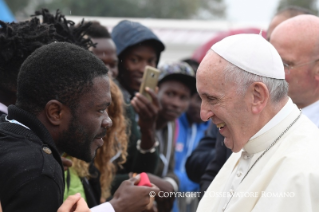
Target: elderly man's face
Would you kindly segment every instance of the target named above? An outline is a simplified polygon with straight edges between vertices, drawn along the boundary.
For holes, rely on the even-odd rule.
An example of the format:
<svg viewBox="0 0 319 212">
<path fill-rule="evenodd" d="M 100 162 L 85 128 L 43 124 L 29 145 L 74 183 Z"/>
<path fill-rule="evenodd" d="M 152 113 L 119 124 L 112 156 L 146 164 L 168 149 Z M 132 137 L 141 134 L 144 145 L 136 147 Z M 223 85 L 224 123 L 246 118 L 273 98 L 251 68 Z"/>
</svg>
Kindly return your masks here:
<svg viewBox="0 0 319 212">
<path fill-rule="evenodd" d="M 284 63 L 290 66 L 291 68 L 285 67 L 285 78 L 289 85 L 289 90 L 288 94 L 292 99 L 295 104 L 299 107 L 302 108 L 312 103 L 311 99 L 317 86 L 318 82 L 315 77 L 316 77 L 316 71 L 318 68 L 316 60 L 319 59 L 318 55 L 314 53 L 314 44 L 313 37 L 302 37 L 301 35 L 288 32 L 286 34 L 285 29 L 275 30 L 270 39 L 271 44 L 275 47 L 282 59 Z"/>
<path fill-rule="evenodd" d="M 216 124 L 220 132 L 225 138 L 224 142 L 227 148 L 231 148 L 234 153 L 240 151 L 250 138 L 253 135 L 249 132 L 251 129 L 249 123 L 250 118 L 249 107 L 247 101 L 248 97 L 239 95 L 236 91 L 237 86 L 235 82 L 225 82 L 225 78 L 223 72 L 227 65 L 227 62 L 211 50 L 200 65 L 196 75 L 197 87 L 198 92 L 202 100 L 201 109 L 201 116 L 202 120 L 206 121 L 210 118 Z"/>
</svg>

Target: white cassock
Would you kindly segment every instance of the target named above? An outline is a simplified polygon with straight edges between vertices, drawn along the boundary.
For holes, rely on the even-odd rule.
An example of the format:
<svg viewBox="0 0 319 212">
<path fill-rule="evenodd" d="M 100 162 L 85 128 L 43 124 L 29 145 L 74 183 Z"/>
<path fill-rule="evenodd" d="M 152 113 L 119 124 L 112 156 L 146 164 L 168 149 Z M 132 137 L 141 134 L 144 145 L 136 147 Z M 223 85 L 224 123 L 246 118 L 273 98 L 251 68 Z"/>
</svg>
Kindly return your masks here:
<svg viewBox="0 0 319 212">
<path fill-rule="evenodd" d="M 266 152 L 249 172 L 245 178 L 244 177 L 254 163 L 276 138 L 278 138 L 299 115 L 300 111 L 289 98 L 288 103 L 255 135 L 253 136 L 240 152 L 231 155 L 207 190 L 200 203 L 197 212 L 248 212 L 252 211 L 257 212 L 304 212 L 319 211 L 319 130 L 306 116 L 302 115 L 295 123 L 277 142 L 277 143 Z"/>
</svg>

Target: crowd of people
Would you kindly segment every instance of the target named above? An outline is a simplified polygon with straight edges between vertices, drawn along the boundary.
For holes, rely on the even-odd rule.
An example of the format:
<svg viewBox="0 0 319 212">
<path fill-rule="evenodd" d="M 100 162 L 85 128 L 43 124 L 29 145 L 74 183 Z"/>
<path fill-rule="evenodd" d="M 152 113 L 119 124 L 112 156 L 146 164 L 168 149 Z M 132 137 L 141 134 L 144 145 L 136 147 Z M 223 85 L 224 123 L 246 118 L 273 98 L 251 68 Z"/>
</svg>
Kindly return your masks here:
<svg viewBox="0 0 319 212">
<path fill-rule="evenodd" d="M 186 60 L 159 64 L 161 53 L 166 50 L 164 43 L 148 28 L 137 22 L 123 20 L 114 27 L 111 32 L 97 21 L 74 23 L 57 11 L 54 15 L 46 9 L 34 12 L 30 20 L 13 23 L 0 22 L 0 211 L 57 211 L 61 212 L 78 211 L 134 212 L 273 211 L 319 211 L 317 186 L 319 182 L 319 173 L 316 168 L 319 162 L 317 151 L 319 132 L 319 18 L 306 9 L 292 6 L 279 11 L 271 21 L 266 38 L 256 34 L 240 34 L 227 37 L 214 44 L 202 61 Z M 160 73 L 156 90 L 146 87 L 148 98 L 139 92 L 146 66 L 158 68 Z M 293 192 L 293 198 L 268 198 L 272 193 Z M 138 186 L 143 172 L 148 176 L 152 186 Z M 191 192 L 200 195 L 182 195 Z"/>
</svg>

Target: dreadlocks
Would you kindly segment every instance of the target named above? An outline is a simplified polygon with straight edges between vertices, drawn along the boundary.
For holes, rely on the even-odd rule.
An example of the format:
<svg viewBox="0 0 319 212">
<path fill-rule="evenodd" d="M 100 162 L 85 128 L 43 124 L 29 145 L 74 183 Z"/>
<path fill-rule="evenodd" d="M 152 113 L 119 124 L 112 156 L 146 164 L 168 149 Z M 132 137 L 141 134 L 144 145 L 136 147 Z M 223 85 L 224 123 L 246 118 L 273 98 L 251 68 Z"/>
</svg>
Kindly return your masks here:
<svg viewBox="0 0 319 212">
<path fill-rule="evenodd" d="M 90 25 L 91 24 L 82 22 L 76 29 L 73 27 L 74 23 L 72 21 L 66 20 L 64 16 L 57 11 L 55 16 L 49 13 L 48 9 L 44 9 L 41 11 L 37 11 L 34 15 L 42 15 L 44 23 L 40 23 L 39 18 L 33 17 L 30 21 L 26 21 L 17 23 L 5 23 L 0 20 L 0 102 L 1 102 L 7 105 L 15 103 L 15 96 L 17 84 L 17 78 L 20 67 L 26 58 L 33 52 L 40 47 L 56 41 L 61 41 L 73 43 L 85 49 L 87 49 L 94 45 L 90 39 L 84 38 L 85 32 Z"/>
<path fill-rule="evenodd" d="M 51 14 L 48 9 L 43 9 L 40 11 L 36 11 L 34 15 L 32 16 L 37 16 L 41 15 L 43 20 L 43 23 L 53 25 L 56 30 L 57 34 L 55 38 L 57 41 L 64 42 L 72 43 L 86 49 L 88 49 L 92 46 L 94 46 L 93 42 L 88 38 L 84 37 L 90 27 L 92 23 L 90 22 L 84 22 L 84 20 L 76 27 L 74 27 L 75 23 L 71 20 L 67 20 L 64 15 L 63 15 L 57 10 L 55 15 Z"/>
<path fill-rule="evenodd" d="M 17 76 L 21 65 L 26 58 L 36 49 L 40 47 L 45 44 L 49 43 L 55 40 L 56 31 L 52 25 L 40 24 L 39 18 L 34 18 L 29 21 L 22 22 L 18 23 L 12 23 L 8 24 L 0 21 L 1 28 L 0 29 L 0 95 L 1 93 L 0 100 L 1 102 L 6 103 L 11 95 L 15 95 L 16 87 Z"/>
</svg>

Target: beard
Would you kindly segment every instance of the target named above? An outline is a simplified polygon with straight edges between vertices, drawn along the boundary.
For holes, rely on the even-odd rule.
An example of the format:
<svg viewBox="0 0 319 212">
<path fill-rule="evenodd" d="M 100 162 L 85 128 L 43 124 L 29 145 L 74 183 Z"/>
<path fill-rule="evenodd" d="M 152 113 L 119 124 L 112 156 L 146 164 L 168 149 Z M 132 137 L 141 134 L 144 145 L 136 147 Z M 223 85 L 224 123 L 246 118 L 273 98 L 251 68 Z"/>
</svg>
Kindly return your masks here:
<svg viewBox="0 0 319 212">
<path fill-rule="evenodd" d="M 82 160 L 86 162 L 91 162 L 95 155 L 96 151 L 92 154 L 91 151 L 91 143 L 93 142 L 94 138 L 99 136 L 101 137 L 106 134 L 106 130 L 99 134 L 100 135 L 95 135 L 92 133 L 88 133 L 86 128 L 79 124 L 78 118 L 74 115 L 73 116 L 69 124 L 68 130 L 64 131 L 60 134 L 59 138 L 57 141 L 58 148 L 64 152 L 71 156 Z"/>
</svg>

